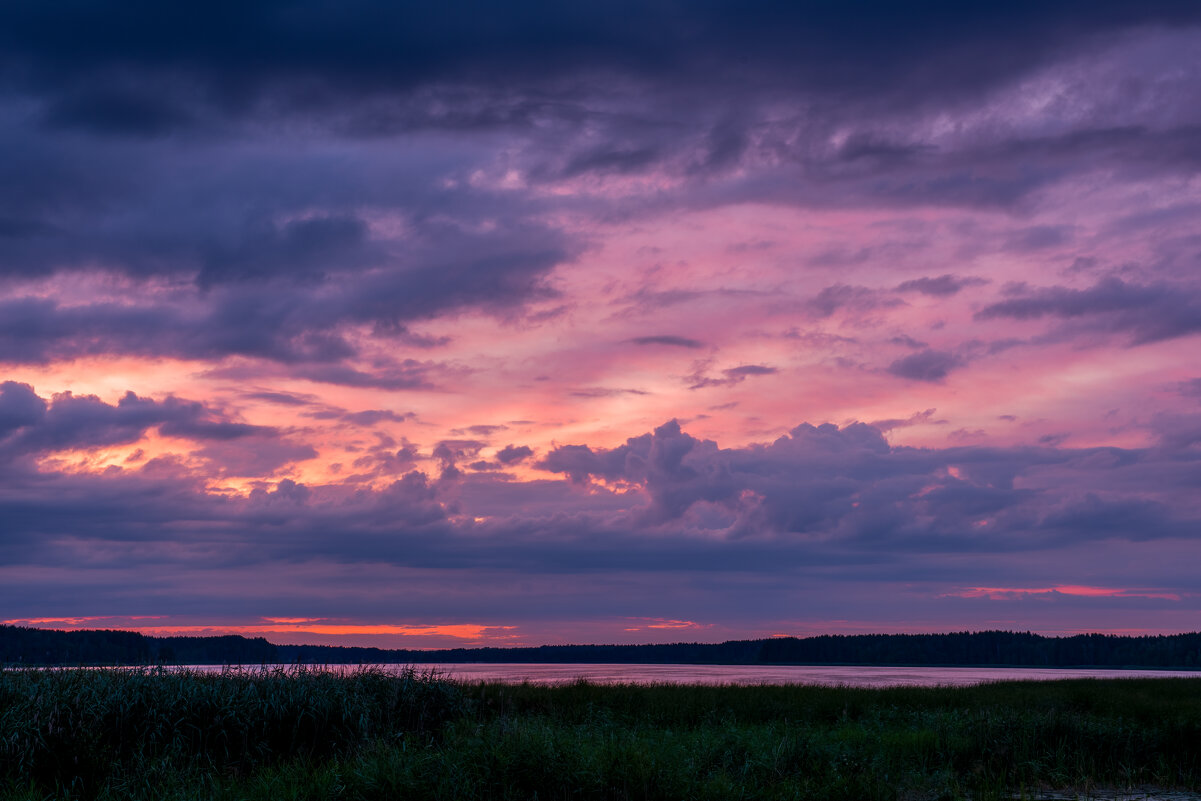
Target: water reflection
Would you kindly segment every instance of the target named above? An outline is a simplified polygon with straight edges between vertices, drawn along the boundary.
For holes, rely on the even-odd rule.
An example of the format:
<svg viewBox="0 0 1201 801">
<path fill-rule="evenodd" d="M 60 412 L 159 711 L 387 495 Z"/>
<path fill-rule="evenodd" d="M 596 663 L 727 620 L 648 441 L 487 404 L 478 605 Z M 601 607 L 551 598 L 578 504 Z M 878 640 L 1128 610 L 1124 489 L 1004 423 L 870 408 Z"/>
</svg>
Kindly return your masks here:
<svg viewBox="0 0 1201 801">
<path fill-rule="evenodd" d="M 473 664 L 417 665 L 419 669 L 433 669 L 452 678 L 468 681 L 528 682 L 539 684 L 565 683 L 581 678 L 597 683 L 748 684 L 811 684 L 829 686 L 881 687 L 898 686 L 963 686 L 1002 680 L 1047 680 L 1071 678 L 1112 678 L 1201 677 L 1201 672 L 1144 670 L 937 667 L 820 666 L 744 666 L 652 664 Z M 389 665 L 385 669 L 402 669 Z"/>
<path fill-rule="evenodd" d="M 1065 668 L 821 666 L 648 664 L 452 663 L 422 663 L 414 665 L 388 664 L 362 665 L 304 665 L 299 669 L 350 672 L 370 668 L 398 674 L 410 669 L 468 682 L 490 681 L 507 683 L 562 684 L 582 679 L 599 684 L 633 683 L 770 685 L 801 684 L 876 688 L 898 686 L 965 686 L 994 681 L 1025 680 L 1033 681 L 1078 678 L 1201 678 L 1201 671 Z M 293 670 L 295 665 L 234 666 L 230 665 L 192 665 L 167 668 L 211 672 L 269 669 Z"/>
</svg>

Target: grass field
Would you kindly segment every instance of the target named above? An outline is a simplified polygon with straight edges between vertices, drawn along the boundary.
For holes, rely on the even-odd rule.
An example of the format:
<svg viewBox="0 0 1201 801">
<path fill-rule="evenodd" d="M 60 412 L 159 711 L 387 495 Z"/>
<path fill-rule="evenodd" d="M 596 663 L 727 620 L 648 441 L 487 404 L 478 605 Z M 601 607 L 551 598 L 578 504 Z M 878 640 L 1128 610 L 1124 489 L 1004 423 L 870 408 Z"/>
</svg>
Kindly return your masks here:
<svg viewBox="0 0 1201 801">
<path fill-rule="evenodd" d="M 399 676 L 370 671 L 345 675 L 284 669 L 224 674 L 86 669 L 0 672 L 0 799 L 193 799 L 895 799 L 1012 798 L 1052 789 L 1075 791 L 1138 786 L 1201 790 L 1201 679 L 1138 679 L 999 683 L 967 688 L 850 689 L 803 686 L 741 687 L 457 684 L 412 671 Z"/>
</svg>

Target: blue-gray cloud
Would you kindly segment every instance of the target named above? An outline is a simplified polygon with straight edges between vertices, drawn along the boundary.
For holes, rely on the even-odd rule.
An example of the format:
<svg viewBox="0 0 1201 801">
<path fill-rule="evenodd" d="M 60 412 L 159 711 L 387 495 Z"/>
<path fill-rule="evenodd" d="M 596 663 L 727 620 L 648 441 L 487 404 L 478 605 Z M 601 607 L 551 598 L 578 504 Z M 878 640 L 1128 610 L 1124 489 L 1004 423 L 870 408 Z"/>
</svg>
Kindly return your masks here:
<svg viewBox="0 0 1201 801">
<path fill-rule="evenodd" d="M 1075 332 L 1120 334 L 1126 336 L 1134 346 L 1201 333 L 1201 298 L 1194 287 L 1163 282 L 1141 284 L 1110 277 L 1084 289 L 1057 286 L 1037 288 L 1022 285 L 1010 288 L 1008 298 L 989 305 L 976 313 L 976 318 L 983 320 L 1002 318 L 1029 320 L 1047 318 L 1078 323 L 1076 327 L 1066 326 L 1060 333 L 1068 336 Z"/>
<path fill-rule="evenodd" d="M 129 568 L 150 572 L 144 591 L 156 594 L 155 577 L 187 584 L 188 592 L 162 601 L 159 612 L 216 614 L 225 609 L 271 609 L 299 602 L 286 577 L 304 575 L 306 585 L 323 587 L 324 615 L 368 610 L 381 598 L 459 616 L 525 614 L 529 620 L 648 613 L 665 585 L 684 593 L 695 617 L 722 617 L 724 607 L 745 616 L 799 581 L 850 609 L 856 604 L 839 586 L 873 586 L 872 598 L 904 598 L 912 611 L 948 588 L 968 586 L 1025 586 L 1030 580 L 1075 581 L 1081 560 L 1128 559 L 1131 546 L 1157 543 L 1122 580 L 1177 587 L 1184 579 L 1146 573 L 1191 545 L 1196 527 L 1192 446 L 1170 434 L 1192 423 L 1164 420 L 1162 445 L 1147 448 L 977 447 L 926 449 L 890 446 L 874 425 L 800 425 L 771 442 L 728 448 L 691 436 L 673 421 L 611 449 L 575 444 L 553 448 L 535 466 L 563 478 L 516 481 L 501 467 L 531 458 L 525 447 L 508 446 L 481 472 L 465 472 L 455 464 L 475 457 L 485 444 L 475 440 L 442 440 L 433 451 L 443 465 L 439 482 L 409 467 L 381 488 L 277 481 L 242 498 L 208 492 L 198 478 L 163 460 L 87 475 L 9 461 L 0 495 L 0 547 L 5 564 L 26 570 L 19 586 L 70 605 L 73 592 L 58 580 L 93 588 L 91 609 L 122 614 L 130 590 L 105 579 Z M 165 406 L 140 401 L 91 415 L 93 431 L 26 441 L 26 448 L 130 440 L 143 422 L 163 420 Z M 0 395 L 0 415 L 11 434 L 42 425 L 57 401 L 37 403 L 26 386 L 8 384 Z M 281 580 L 263 579 L 244 593 L 227 582 L 265 564 Z M 552 589 L 557 602 L 539 612 L 526 603 L 528 592 Z M 10 587 L 0 593 L 13 616 L 34 608 Z M 757 603 L 738 601 L 753 575 Z M 407 442 L 395 455 L 411 464 L 417 449 Z M 473 587 L 468 599 L 446 589 L 464 582 Z M 381 440 L 381 455 L 396 450 L 396 443 Z M 449 605 L 429 606 L 430 591 Z M 140 423 L 120 427 L 136 411 Z"/>
<path fill-rule="evenodd" d="M 960 277 L 949 274 L 944 274 L 936 277 L 922 277 L 901 282 L 895 289 L 900 292 L 914 292 L 937 297 L 944 297 L 956 294 L 966 287 L 988 284 L 987 280 L 976 277 Z"/>
<path fill-rule="evenodd" d="M 647 335 L 649 336 L 636 337 L 630 340 L 633 344 L 644 346 L 652 346 L 657 345 L 690 349 L 699 349 L 704 347 L 704 343 L 698 340 L 686 337 L 675 335 Z"/>
</svg>

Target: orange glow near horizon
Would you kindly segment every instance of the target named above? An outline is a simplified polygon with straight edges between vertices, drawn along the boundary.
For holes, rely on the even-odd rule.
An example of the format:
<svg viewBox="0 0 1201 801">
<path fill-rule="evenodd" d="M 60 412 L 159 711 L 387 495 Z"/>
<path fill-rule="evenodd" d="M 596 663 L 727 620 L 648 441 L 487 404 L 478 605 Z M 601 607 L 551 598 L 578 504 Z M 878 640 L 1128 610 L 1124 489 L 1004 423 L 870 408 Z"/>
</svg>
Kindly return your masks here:
<svg viewBox="0 0 1201 801">
<path fill-rule="evenodd" d="M 711 624 L 704 624 L 686 620 L 680 620 L 657 618 L 631 618 L 631 620 L 646 621 L 643 626 L 633 626 L 625 628 L 624 631 L 631 632 L 641 631 L 644 629 L 702 629 L 711 628 Z"/>
<path fill-rule="evenodd" d="M 718 642 L 747 639 L 882 634 L 930 634 L 993 630 L 1014 631 L 1029 630 L 1046 637 L 1067 637 L 1085 634 L 1120 636 L 1151 636 L 1177 634 L 1191 629 L 1179 626 L 1162 628 L 1131 626 L 1034 627 L 1014 620 L 983 620 L 972 626 L 946 626 L 928 620 L 892 625 L 853 620 L 810 621 L 780 628 L 748 629 L 691 621 L 651 618 L 625 618 L 623 622 L 648 621 L 642 626 L 623 625 L 622 619 L 576 623 L 549 622 L 544 626 L 461 624 L 363 624 L 328 622 L 321 618 L 263 618 L 260 624 L 214 624 L 138 625 L 139 620 L 160 620 L 167 616 L 71 617 L 17 618 L 0 621 L 0 625 L 66 630 L 112 630 L 136 632 L 150 637 L 235 635 L 266 638 L 277 644 L 302 644 L 435 650 L 458 647 L 524 648 L 552 644 L 624 643 L 643 644 L 685 641 L 670 633 L 690 631 L 694 642 Z M 1067 586 L 1088 591 L 1076 594 L 1094 597 L 1112 596 L 1119 591 Z M 312 635 L 313 640 L 293 636 L 282 640 L 278 635 Z M 394 642 L 380 641 L 379 636 L 404 638 Z M 1153 593 L 1117 597 L 1162 597 Z M 629 633 L 629 638 L 613 639 L 619 633 Z M 953 597 L 987 597 L 957 594 Z M 1051 593 L 1048 589 L 1027 592 Z"/>
<path fill-rule="evenodd" d="M 970 587 L 963 590 L 944 594 L 944 597 L 985 598 L 1001 600 L 1030 596 L 1057 594 L 1063 595 L 1089 597 L 1144 598 L 1178 601 L 1183 600 L 1180 594 L 1159 592 L 1136 588 L 1108 588 L 1079 585 L 1056 585 L 1051 587 L 1037 588 Z"/>
<path fill-rule="evenodd" d="M 130 625 L 118 622 L 148 619 L 162 619 L 163 615 L 140 617 L 71 617 L 12 619 L 1 621 L 4 625 L 22 625 L 38 627 L 54 624 L 76 628 L 108 628 L 133 631 L 149 636 L 218 636 L 231 634 L 247 636 L 301 633 L 344 636 L 365 635 L 434 636 L 469 640 L 478 638 L 492 632 L 512 631 L 516 626 L 496 626 L 477 624 L 363 624 L 322 622 L 323 618 L 264 618 L 262 623 L 225 625 L 221 624 Z M 110 620 L 113 625 L 103 625 Z"/>
</svg>

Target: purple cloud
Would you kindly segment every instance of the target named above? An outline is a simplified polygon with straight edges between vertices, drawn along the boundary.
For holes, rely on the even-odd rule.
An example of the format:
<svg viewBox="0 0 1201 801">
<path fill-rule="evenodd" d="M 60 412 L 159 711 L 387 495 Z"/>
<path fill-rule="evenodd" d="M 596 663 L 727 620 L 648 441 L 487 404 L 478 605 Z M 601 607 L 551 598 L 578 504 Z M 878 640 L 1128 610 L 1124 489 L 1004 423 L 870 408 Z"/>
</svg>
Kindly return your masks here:
<svg viewBox="0 0 1201 801">
<path fill-rule="evenodd" d="M 1179 501 L 1194 490 L 1181 468 L 1193 457 L 1179 450 L 958 447 L 923 449 L 890 446 L 875 426 L 800 425 L 773 441 L 729 448 L 690 435 L 672 421 L 611 449 L 571 444 L 552 449 L 538 466 L 571 479 L 514 482 L 489 471 L 438 483 L 415 471 L 377 490 L 354 490 L 282 480 L 240 499 L 210 493 L 186 474 L 156 473 L 150 466 L 95 475 L 32 472 L 9 464 L 0 503 L 7 534 L 0 548 L 8 565 L 68 568 L 91 593 L 93 608 L 115 609 L 128 590 L 103 578 L 131 565 L 148 571 L 151 592 L 160 578 L 184 590 L 164 596 L 161 612 L 250 604 L 265 595 L 283 609 L 305 605 L 285 582 L 260 581 L 251 593 L 224 588 L 226 580 L 258 565 L 309 578 L 307 587 L 330 592 L 325 613 L 360 614 L 378 592 L 424 609 L 428 592 L 441 592 L 457 615 L 490 603 L 501 614 L 537 619 L 666 607 L 651 600 L 665 585 L 687 590 L 691 607 L 705 617 L 733 604 L 739 615 L 750 613 L 739 576 L 753 570 L 761 593 L 779 602 L 800 579 L 820 594 L 859 584 L 875 586 L 868 605 L 905 586 L 925 588 L 931 602 L 945 587 L 1022 585 L 1032 577 L 1029 558 L 1037 553 L 1038 573 L 1068 570 L 1086 554 L 1123 554 L 1128 543 L 1159 543 L 1169 553 L 1196 527 L 1198 510 Z M 538 589 L 559 585 L 553 612 L 528 605 L 512 587 L 513 576 Z M 32 610 L 21 579 L 0 590 L 11 615 Z M 475 452 L 478 443 L 444 442 L 438 448 L 452 459 Z M 473 583 L 471 599 L 445 593 L 451 576 Z M 614 595 L 604 589 L 620 575 L 628 591 Z M 595 479 L 625 484 L 621 492 L 591 485 Z M 1129 566 L 1139 581 L 1150 580 L 1137 561 Z M 21 392 L 5 388 L 5 410 Z M 76 595 L 68 588 L 55 603 L 69 604 Z M 181 576 L 206 575 L 201 585 Z"/>
<path fill-rule="evenodd" d="M 896 292 L 915 292 L 936 297 L 948 297 L 956 294 L 966 287 L 985 285 L 989 281 L 976 277 L 959 277 L 949 274 L 945 274 L 935 277 L 923 277 L 904 281 L 897 285 Z"/>
<path fill-rule="evenodd" d="M 917 381 L 936 382 L 943 380 L 950 371 L 965 364 L 962 358 L 952 353 L 928 348 L 893 361 L 886 370 L 896 376 Z"/>
<path fill-rule="evenodd" d="M 67 449 L 103 447 L 137 442 L 153 427 L 165 435 L 203 442 L 219 442 L 251 437 L 275 438 L 281 434 L 277 429 L 232 421 L 199 403 L 171 397 L 158 401 L 127 393 L 113 406 L 94 396 L 77 396 L 67 392 L 56 395 L 48 402 L 39 397 L 29 385 L 8 381 L 0 385 L 0 448 L 11 456 Z"/>
<path fill-rule="evenodd" d="M 1065 320 L 1085 320 L 1086 331 L 1126 334 L 1133 345 L 1141 345 L 1201 332 L 1201 300 L 1192 288 L 1164 283 L 1144 284 L 1128 283 L 1118 278 L 1107 278 L 1086 289 L 1075 289 L 1059 286 L 1036 288 L 1021 286 L 1013 289 L 1009 298 L 987 306 L 975 314 L 978 320 L 1005 318 L 1025 320 L 1049 317 Z"/>
<path fill-rule="evenodd" d="M 689 382 L 689 389 L 699 389 L 717 386 L 734 386 L 749 378 L 777 374 L 779 369 L 771 366 L 750 364 L 721 370 L 722 378 L 715 378 L 705 375 L 701 372 L 697 372 L 685 379 Z"/>
<path fill-rule="evenodd" d="M 636 337 L 630 340 L 634 344 L 643 346 L 654 345 L 660 345 L 674 347 L 679 347 L 689 349 L 699 349 L 704 347 L 704 343 L 698 340 L 680 336 L 670 335 L 658 335 L 650 336 Z"/>
<path fill-rule="evenodd" d="M 530 458 L 533 454 L 533 450 L 527 446 L 515 446 L 511 444 L 497 452 L 496 459 L 503 465 L 508 466 L 520 463 Z"/>
</svg>

